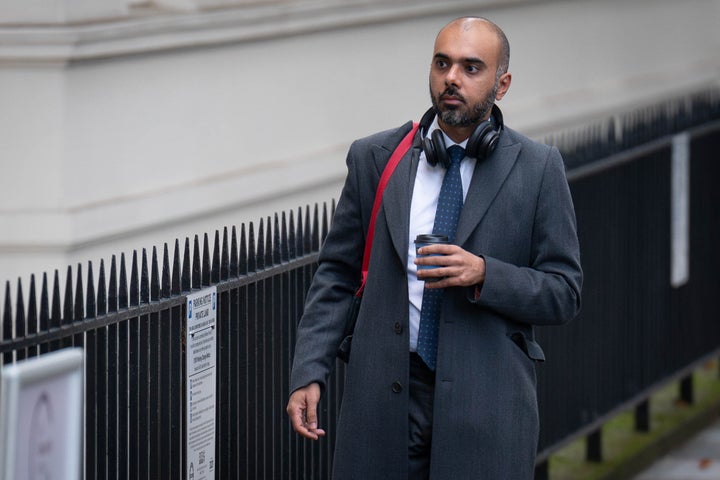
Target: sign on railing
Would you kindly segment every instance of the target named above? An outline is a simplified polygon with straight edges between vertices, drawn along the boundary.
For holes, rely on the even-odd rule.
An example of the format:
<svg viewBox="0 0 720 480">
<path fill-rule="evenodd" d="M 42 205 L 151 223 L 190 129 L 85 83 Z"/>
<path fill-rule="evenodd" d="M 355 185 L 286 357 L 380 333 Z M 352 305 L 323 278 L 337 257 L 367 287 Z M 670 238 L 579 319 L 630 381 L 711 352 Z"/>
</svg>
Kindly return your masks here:
<svg viewBox="0 0 720 480">
<path fill-rule="evenodd" d="M 82 470 L 82 456 L 83 366 L 84 356 L 82 348 L 69 348 L 3 367 L 1 374 L 0 399 L 0 479 L 33 479 L 80 480 Z"/>
<path fill-rule="evenodd" d="M 211 480 L 215 478 L 216 409 L 216 365 L 217 339 L 216 335 L 217 287 L 211 287 L 187 296 L 186 340 L 187 396 L 186 394 L 187 428 L 186 448 L 187 454 L 186 479 L 191 480 Z"/>
</svg>

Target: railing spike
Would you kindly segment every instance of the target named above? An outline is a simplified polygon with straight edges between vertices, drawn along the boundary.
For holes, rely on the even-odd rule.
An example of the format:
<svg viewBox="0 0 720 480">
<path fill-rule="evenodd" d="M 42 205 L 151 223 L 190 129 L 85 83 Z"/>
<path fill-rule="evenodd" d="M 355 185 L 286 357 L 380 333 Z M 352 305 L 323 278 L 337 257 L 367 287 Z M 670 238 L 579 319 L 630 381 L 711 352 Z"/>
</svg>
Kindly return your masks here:
<svg viewBox="0 0 720 480">
<path fill-rule="evenodd" d="M 117 262 L 116 255 L 111 255 L 111 261 L 110 272 L 108 281 L 107 312 L 115 312 L 118 310 L 117 305 L 118 305 L 117 268 Z"/>
<path fill-rule="evenodd" d="M 298 257 L 297 253 L 296 236 L 295 227 L 294 214 L 291 209 L 289 213 L 288 236 L 287 243 L 288 249 L 288 253 L 289 259 L 294 259 Z"/>
<path fill-rule="evenodd" d="M 265 259 L 265 242 L 264 225 L 264 221 L 261 217 L 259 225 L 257 243 L 256 262 L 258 270 L 262 270 L 266 268 Z"/>
<path fill-rule="evenodd" d="M 171 294 L 174 296 L 179 295 L 181 291 L 181 267 L 180 254 L 179 239 L 175 238 L 175 242 L 173 258 L 172 275 L 172 279 Z"/>
<path fill-rule="evenodd" d="M 73 321 L 73 317 L 74 309 L 73 307 L 74 301 L 72 285 L 72 273 L 71 266 L 67 266 L 67 272 L 65 282 L 65 292 L 62 311 L 63 311 L 61 322 L 64 325 L 71 324 Z"/>
<path fill-rule="evenodd" d="M 128 306 L 128 290 L 127 273 L 125 257 L 124 251 L 123 253 L 121 253 L 119 278 L 118 305 L 119 309 L 126 309 Z"/>
<path fill-rule="evenodd" d="M 129 302 L 131 306 L 139 306 L 139 276 L 138 267 L 137 250 L 133 250 L 131 270 L 130 289 Z"/>
<path fill-rule="evenodd" d="M 314 208 L 313 222 L 312 233 L 312 242 L 311 247 L 313 253 L 319 250 L 319 240 L 320 236 L 319 225 L 319 207 L 317 203 L 315 203 Z"/>
<path fill-rule="evenodd" d="M 254 226 L 253 221 L 249 223 L 247 256 L 248 260 L 248 272 L 253 272 L 257 271 L 257 259 L 255 245 L 255 241 Z"/>
<path fill-rule="evenodd" d="M 20 278 L 18 278 L 17 287 L 16 298 L 15 321 L 15 338 L 22 338 L 26 336 L 27 326 L 26 328 L 25 305 L 22 284 Z M 27 357 L 27 349 L 23 348 L 16 351 L 16 360 L 21 360 Z"/>
<path fill-rule="evenodd" d="M 154 245 L 152 250 L 151 265 L 151 270 L 150 293 L 150 300 L 154 302 L 159 300 L 160 292 L 160 275 L 158 262 L 157 249 Z"/>
<path fill-rule="evenodd" d="M 53 280 L 53 284 L 51 301 L 50 322 L 50 327 L 55 328 L 61 326 L 62 316 L 60 290 L 59 271 L 56 269 L 54 272 Z"/>
<path fill-rule="evenodd" d="M 201 282 L 201 288 L 204 287 L 209 286 L 211 282 L 211 266 L 209 240 L 208 234 L 206 232 L 203 236 L 203 254 L 202 259 Z"/>
<path fill-rule="evenodd" d="M 37 303 L 36 286 L 35 275 L 33 274 L 30 278 L 30 287 L 28 296 L 27 323 L 27 334 L 33 334 L 38 332 L 38 314 Z M 28 349 L 28 356 L 33 357 L 38 354 L 38 349 L 36 345 Z"/>
<path fill-rule="evenodd" d="M 303 239 L 303 253 L 310 253 L 312 250 L 312 230 L 310 226 L 312 223 L 312 218 L 310 212 L 310 206 L 306 204 L 305 217 L 305 223 L 303 228 L 304 232 Z"/>
<path fill-rule="evenodd" d="M 40 297 L 39 320 L 39 331 L 43 333 L 47 332 L 50 327 L 50 322 L 49 297 L 48 288 L 47 273 L 44 271 Z M 40 346 L 40 353 L 46 353 L 48 350 L 48 345 L 44 344 Z"/>
<path fill-rule="evenodd" d="M 105 270 L 104 261 L 105 260 L 101 259 L 98 276 L 97 299 L 96 308 L 98 317 L 107 314 L 107 295 L 108 295 L 105 278 Z"/>
<path fill-rule="evenodd" d="M 4 304 L 2 336 L 1 341 L 10 341 L 13 337 L 12 299 L 11 294 L 10 282 L 6 280 L 5 299 Z M 0 365 L 13 363 L 13 351 L 4 352 Z"/>
<path fill-rule="evenodd" d="M 196 290 L 201 288 L 201 263 L 199 238 L 196 234 L 194 238 L 192 269 L 192 289 Z"/>
<path fill-rule="evenodd" d="M 273 253 L 273 244 L 274 230 L 273 230 L 270 217 L 267 217 L 266 223 L 266 227 L 267 231 L 265 237 L 265 259 L 264 263 L 266 268 L 268 268 L 274 264 L 273 261 L 274 254 Z"/>
<path fill-rule="evenodd" d="M 204 275 L 204 278 L 209 278 L 207 283 L 204 282 L 204 286 L 215 284 L 219 283 L 220 279 L 220 240 L 219 231 L 215 230 L 213 245 L 213 250 L 210 269 L 209 274 Z M 210 263 L 210 260 L 207 261 Z"/>
<path fill-rule="evenodd" d="M 305 250 L 304 246 L 305 242 L 305 235 L 304 233 L 305 229 L 303 213 L 301 206 L 298 209 L 297 223 L 296 242 L 296 255 L 301 256 L 305 254 Z"/>
<path fill-rule="evenodd" d="M 220 269 L 220 280 L 224 281 L 229 278 L 229 262 L 228 229 L 226 225 L 223 229 L 222 244 L 221 252 Z"/>
<path fill-rule="evenodd" d="M 238 275 L 247 275 L 249 270 L 248 261 L 248 246 L 246 228 L 244 222 L 241 226 L 241 236 L 239 250 L 239 256 Z"/>
<path fill-rule="evenodd" d="M 322 215 L 322 224 L 320 240 L 320 245 L 324 241 L 328 234 L 329 225 L 328 216 L 328 211 L 327 202 L 323 202 Z"/>
<path fill-rule="evenodd" d="M 282 247 L 281 238 L 282 230 L 280 226 L 280 221 L 278 213 L 275 213 L 274 216 L 273 231 L 272 252 L 272 265 L 279 265 L 282 261 Z"/>
<path fill-rule="evenodd" d="M 88 263 L 88 271 L 87 288 L 85 306 L 85 318 L 94 318 L 96 315 L 96 305 L 97 307 L 96 298 L 96 294 L 92 262 L 90 260 Z"/>
<path fill-rule="evenodd" d="M 143 247 L 141 260 L 140 291 L 140 300 L 141 304 L 148 304 L 150 301 L 150 267 L 148 261 L 147 250 Z"/>
<path fill-rule="evenodd" d="M 233 277 L 239 277 L 239 269 L 238 246 L 236 228 L 233 224 L 231 231 L 230 259 L 229 271 L 229 275 Z"/>
<path fill-rule="evenodd" d="M 85 303 L 84 301 L 85 297 L 82 276 L 82 264 L 78 263 L 77 268 L 77 273 L 75 293 L 75 297 L 73 313 L 73 322 L 80 322 L 83 320 L 85 311 L 84 310 Z"/>
<path fill-rule="evenodd" d="M 192 277 L 191 265 L 190 254 L 190 241 L 188 237 L 186 237 L 183 257 L 182 276 L 182 292 L 189 292 L 192 287 L 191 283 Z"/>
<path fill-rule="evenodd" d="M 169 298 L 171 294 L 171 277 L 170 268 L 169 251 L 167 243 L 164 243 L 163 250 L 163 261 L 161 281 L 161 292 L 160 294 L 161 298 Z"/>
<path fill-rule="evenodd" d="M 284 210 L 281 215 L 281 231 L 279 241 L 275 243 L 280 243 L 277 247 L 280 251 L 280 255 L 279 262 L 286 262 L 290 259 L 289 252 L 287 220 L 286 212 Z"/>
<path fill-rule="evenodd" d="M 77 278 L 75 282 L 75 301 L 73 302 L 72 323 L 82 322 L 85 315 L 85 291 L 83 287 L 82 272 L 82 264 L 78 262 L 77 274 Z M 81 339 L 81 335 L 76 338 Z"/>
</svg>

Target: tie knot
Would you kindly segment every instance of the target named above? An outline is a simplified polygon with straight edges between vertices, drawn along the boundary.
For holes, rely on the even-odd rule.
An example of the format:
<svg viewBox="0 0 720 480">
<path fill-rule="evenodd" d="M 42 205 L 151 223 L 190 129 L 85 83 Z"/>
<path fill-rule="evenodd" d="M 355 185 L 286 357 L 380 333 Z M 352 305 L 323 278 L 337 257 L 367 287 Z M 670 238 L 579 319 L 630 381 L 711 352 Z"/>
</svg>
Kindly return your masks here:
<svg viewBox="0 0 720 480">
<path fill-rule="evenodd" d="M 459 164 L 465 156 L 465 149 L 458 145 L 454 145 L 448 148 L 448 152 L 450 157 L 451 164 Z"/>
</svg>

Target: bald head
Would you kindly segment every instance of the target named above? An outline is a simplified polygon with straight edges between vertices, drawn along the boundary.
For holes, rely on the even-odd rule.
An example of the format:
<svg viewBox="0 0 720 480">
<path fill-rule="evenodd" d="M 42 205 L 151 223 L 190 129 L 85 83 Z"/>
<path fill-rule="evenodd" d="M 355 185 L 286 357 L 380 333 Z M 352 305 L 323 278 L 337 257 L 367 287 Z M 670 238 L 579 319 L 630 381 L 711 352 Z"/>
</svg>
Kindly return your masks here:
<svg viewBox="0 0 720 480">
<path fill-rule="evenodd" d="M 498 43 L 497 71 L 495 76 L 499 77 L 508 71 L 510 55 L 510 48 L 508 40 L 502 29 L 492 22 L 482 17 L 472 16 L 465 16 L 453 20 L 443 27 L 438 34 L 438 38 L 444 32 L 449 29 L 455 29 L 461 31 L 468 31 L 475 28 L 487 29 L 494 33 Z"/>
</svg>

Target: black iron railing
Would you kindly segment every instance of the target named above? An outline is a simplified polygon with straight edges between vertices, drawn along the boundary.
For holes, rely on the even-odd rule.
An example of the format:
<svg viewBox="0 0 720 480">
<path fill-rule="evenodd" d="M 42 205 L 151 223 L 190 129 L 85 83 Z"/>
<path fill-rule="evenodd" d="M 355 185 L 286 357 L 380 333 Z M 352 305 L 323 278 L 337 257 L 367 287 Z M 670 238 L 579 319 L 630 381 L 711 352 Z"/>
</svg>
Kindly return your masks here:
<svg viewBox="0 0 720 480">
<path fill-rule="evenodd" d="M 216 231 L 212 248 L 207 235 L 181 246 L 176 240 L 171 261 L 167 243 L 159 260 L 156 250 L 111 259 L 109 272 L 101 261 L 96 282 L 94 264 L 67 270 L 66 281 L 31 278 L 27 295 L 19 281 L 14 296 L 7 282 L 0 343 L 0 363 L 7 364 L 72 345 L 83 347 L 86 353 L 85 479 L 185 479 L 185 359 L 184 344 L 185 298 L 190 293 L 212 285 L 217 287 L 217 479 L 328 478 L 331 469 L 334 425 L 342 395 L 344 368 L 339 362 L 322 403 L 321 421 L 329 436 L 318 444 L 299 439 L 291 430 L 284 413 L 296 326 L 334 206 L 277 216 L 247 228 Z M 714 211 L 720 203 L 720 161 L 720 95 L 714 90 L 669 102 L 547 139 L 563 150 L 577 214 L 585 279 L 581 316 L 568 326 L 537 330 L 549 361 L 538 368 L 541 415 L 540 471 L 549 454 L 574 437 L 597 432 L 600 425 L 619 409 L 644 404 L 649 394 L 666 380 L 676 378 L 720 348 L 719 306 L 714 297 L 720 292 L 720 223 Z M 689 280 L 677 288 L 670 285 L 671 136 L 684 130 L 690 139 Z"/>
</svg>

